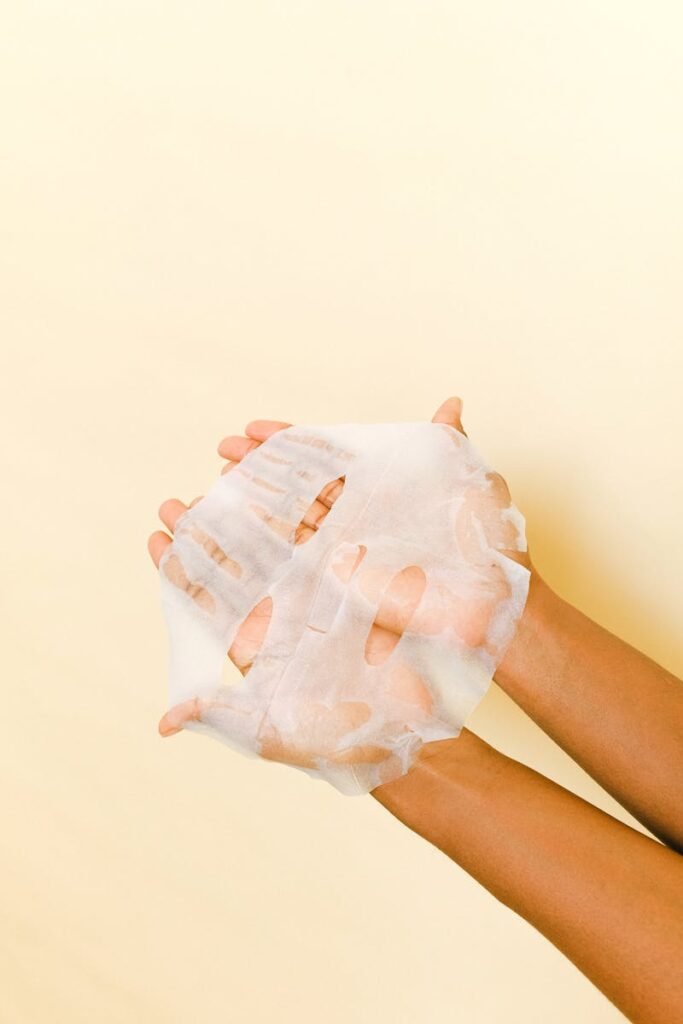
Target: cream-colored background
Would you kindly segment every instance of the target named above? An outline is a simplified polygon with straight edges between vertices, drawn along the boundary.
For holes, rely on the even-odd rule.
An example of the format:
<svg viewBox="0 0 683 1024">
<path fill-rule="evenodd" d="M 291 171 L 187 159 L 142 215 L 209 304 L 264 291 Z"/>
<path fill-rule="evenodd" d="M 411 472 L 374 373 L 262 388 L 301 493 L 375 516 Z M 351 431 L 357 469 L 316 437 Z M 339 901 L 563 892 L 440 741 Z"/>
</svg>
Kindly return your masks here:
<svg viewBox="0 0 683 1024">
<path fill-rule="evenodd" d="M 161 741 L 155 728 L 165 706 L 166 640 L 146 541 L 162 498 L 201 494 L 218 470 L 215 443 L 257 415 L 309 421 L 425 419 L 450 392 L 464 395 L 469 436 L 508 480 L 524 512 L 537 564 L 561 593 L 676 672 L 683 672 L 681 541 L 682 228 L 683 19 L 678 2 L 422 2 L 402 0 L 200 0 L 196 4 L 145 0 L 39 0 L 5 5 L 0 43 L 2 255 L 3 640 L 0 1018 L 4 1024 L 204 1024 L 217 1021 L 296 1024 L 612 1022 L 622 1018 L 559 953 L 446 859 L 390 818 L 372 799 L 347 798 L 291 769 L 247 760 L 197 734 Z M 494 687 L 471 722 L 487 739 L 626 820 L 626 816 Z"/>
</svg>

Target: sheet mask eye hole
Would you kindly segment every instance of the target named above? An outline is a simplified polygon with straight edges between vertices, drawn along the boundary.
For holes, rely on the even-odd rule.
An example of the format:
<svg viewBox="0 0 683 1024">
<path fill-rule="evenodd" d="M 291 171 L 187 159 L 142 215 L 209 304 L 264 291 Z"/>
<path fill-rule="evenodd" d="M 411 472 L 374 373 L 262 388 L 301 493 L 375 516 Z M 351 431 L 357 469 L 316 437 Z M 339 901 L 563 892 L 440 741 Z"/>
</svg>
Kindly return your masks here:
<svg viewBox="0 0 683 1024">
<path fill-rule="evenodd" d="M 405 568 L 394 576 L 380 596 L 377 613 L 367 636 L 364 653 L 366 663 L 372 666 L 379 666 L 388 659 L 399 642 L 419 604 L 426 587 L 426 575 L 420 567 L 412 565 Z"/>
<path fill-rule="evenodd" d="M 332 479 L 325 485 L 305 512 L 295 531 L 295 544 L 301 544 L 310 539 L 321 526 L 329 512 L 343 491 L 345 483 L 345 477 Z"/>
</svg>

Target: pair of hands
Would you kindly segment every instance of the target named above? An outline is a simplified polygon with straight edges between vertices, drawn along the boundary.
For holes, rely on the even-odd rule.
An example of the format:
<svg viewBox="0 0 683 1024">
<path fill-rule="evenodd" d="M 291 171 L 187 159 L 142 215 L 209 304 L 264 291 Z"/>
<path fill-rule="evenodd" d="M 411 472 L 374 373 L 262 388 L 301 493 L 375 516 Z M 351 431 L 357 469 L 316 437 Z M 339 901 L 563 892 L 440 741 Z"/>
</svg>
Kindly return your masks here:
<svg viewBox="0 0 683 1024">
<path fill-rule="evenodd" d="M 438 632 L 443 626 L 430 620 L 431 609 L 420 605 L 425 577 L 414 565 L 381 582 L 369 574 L 360 574 L 359 585 L 368 599 L 376 603 L 377 612 L 365 644 L 365 660 L 370 665 L 381 665 L 391 654 L 411 620 L 413 630 L 418 619 L 420 633 Z M 516 527 L 502 514 L 511 504 L 508 488 L 499 474 L 488 473 L 489 487 L 469 493 L 456 521 L 458 549 L 477 563 L 482 526 L 490 545 L 530 569 L 528 553 L 516 550 Z M 356 727 L 366 705 L 347 703 L 326 714 L 323 708 L 310 710 L 304 745 L 283 747 L 277 736 L 262 736 L 261 756 L 305 767 L 314 766 L 317 756 L 327 756 L 339 739 Z M 486 585 L 480 598 L 454 600 L 447 607 L 449 623 L 467 648 L 481 645 L 505 584 L 497 565 L 485 566 Z M 272 601 L 267 596 L 252 609 L 238 628 L 227 654 L 243 675 L 247 675 L 264 640 L 271 619 Z M 217 449 L 227 461 L 222 473 L 231 472 L 247 454 L 290 423 L 259 420 L 247 424 L 244 436 L 227 436 Z M 329 482 L 305 512 L 291 540 L 295 545 L 304 544 L 314 536 L 343 490 L 344 479 Z M 161 567 L 170 582 L 186 592 L 202 609 L 210 611 L 212 598 L 209 592 L 188 578 L 179 559 L 171 553 Z M 171 708 L 160 720 L 159 732 L 165 737 L 182 730 L 189 721 L 201 722 L 202 702 L 197 697 Z M 441 404 L 431 422 L 445 424 L 464 434 L 461 420 L 462 402 L 454 396 Z M 172 535 L 181 516 L 201 499 L 197 497 L 189 506 L 174 498 L 160 506 L 159 517 Z M 401 697 L 420 707 L 429 696 L 421 680 L 401 674 L 398 684 Z M 157 568 L 172 542 L 172 536 L 159 530 L 149 538 L 149 552 Z M 348 748 L 339 755 L 346 763 L 386 758 L 386 751 Z M 333 567 L 341 582 L 347 582 L 357 568 L 352 552 L 347 561 Z M 207 536 L 201 541 L 213 559 L 226 557 Z"/>
</svg>

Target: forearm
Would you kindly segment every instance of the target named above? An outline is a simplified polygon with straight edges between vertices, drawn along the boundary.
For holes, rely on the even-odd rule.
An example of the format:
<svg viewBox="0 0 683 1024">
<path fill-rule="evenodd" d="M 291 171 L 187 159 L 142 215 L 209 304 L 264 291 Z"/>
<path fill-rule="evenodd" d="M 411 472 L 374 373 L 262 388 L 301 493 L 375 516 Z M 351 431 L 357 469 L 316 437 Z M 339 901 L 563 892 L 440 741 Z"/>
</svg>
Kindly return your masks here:
<svg viewBox="0 0 683 1024">
<path fill-rule="evenodd" d="M 683 849 L 683 684 L 660 666 L 586 617 L 559 597 L 534 575 L 526 608 L 516 636 L 496 674 L 496 682 L 579 764 L 652 832 L 677 849 Z"/>
<path fill-rule="evenodd" d="M 683 992 L 680 964 L 683 951 L 683 860 L 676 854 L 607 815 L 528 768 L 499 753 L 465 729 L 458 739 L 427 744 L 408 775 L 374 790 L 373 795 L 407 826 L 440 848 L 500 900 L 530 922 L 550 940 L 634 1021 L 670 1024 L 682 1010 Z"/>
</svg>

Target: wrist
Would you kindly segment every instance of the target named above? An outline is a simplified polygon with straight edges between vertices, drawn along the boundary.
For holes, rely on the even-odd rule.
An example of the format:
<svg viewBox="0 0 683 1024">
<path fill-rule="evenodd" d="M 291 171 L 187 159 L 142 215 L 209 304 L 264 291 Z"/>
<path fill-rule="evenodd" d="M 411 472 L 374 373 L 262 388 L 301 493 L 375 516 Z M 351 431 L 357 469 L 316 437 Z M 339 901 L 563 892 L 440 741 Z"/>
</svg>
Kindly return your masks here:
<svg viewBox="0 0 683 1024">
<path fill-rule="evenodd" d="M 396 816 L 415 831 L 433 840 L 429 833 L 439 824 L 434 808 L 444 800 L 460 806 L 484 799 L 490 780 L 502 757 L 496 750 L 467 728 L 463 728 L 456 738 L 426 743 L 419 751 L 414 762 L 406 774 L 371 791 L 372 795 Z"/>
<path fill-rule="evenodd" d="M 437 796 L 447 789 L 449 799 L 467 802 L 484 799 L 491 779 L 496 777 L 504 760 L 502 754 L 465 727 L 456 738 L 425 743 L 407 774 L 372 791 L 372 795 L 414 830 L 423 834 L 434 816 L 429 810 Z M 515 635 L 495 674 L 497 684 L 516 700 L 542 686 L 548 672 L 563 650 L 561 639 L 562 624 L 567 606 L 532 568 L 527 601 Z"/>
<path fill-rule="evenodd" d="M 496 683 L 514 698 L 518 692 L 532 688 L 536 683 L 540 683 L 544 674 L 548 669 L 552 649 L 558 650 L 557 639 L 562 627 L 566 603 L 552 590 L 532 567 L 527 600 L 515 634 L 507 649 L 505 654 L 495 673 Z"/>
</svg>

